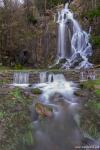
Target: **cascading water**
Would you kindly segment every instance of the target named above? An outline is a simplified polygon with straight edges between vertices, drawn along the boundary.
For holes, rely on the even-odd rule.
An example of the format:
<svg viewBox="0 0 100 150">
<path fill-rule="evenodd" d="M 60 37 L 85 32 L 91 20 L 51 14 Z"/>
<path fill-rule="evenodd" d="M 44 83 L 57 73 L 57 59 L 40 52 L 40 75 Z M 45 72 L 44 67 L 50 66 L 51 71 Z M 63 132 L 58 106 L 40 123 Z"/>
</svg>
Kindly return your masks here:
<svg viewBox="0 0 100 150">
<path fill-rule="evenodd" d="M 34 139 L 36 144 L 35 144 L 33 149 L 36 150 L 68 150 L 81 149 L 83 142 L 84 137 L 83 133 L 80 128 L 80 121 L 79 116 L 77 110 L 79 109 L 79 105 L 77 103 L 76 97 L 73 92 L 77 89 L 76 84 L 66 81 L 66 80 L 63 74 L 59 74 L 47 73 L 44 72 L 44 76 L 42 72 L 42 74 L 43 80 L 45 75 L 46 77 L 46 82 L 44 82 L 33 85 L 33 88 L 39 88 L 42 92 L 42 93 L 38 98 L 38 102 L 37 99 L 34 105 L 34 101 L 31 107 L 32 117 L 33 123 L 32 121 Z M 93 145 L 97 145 L 98 147 L 98 143 L 95 142 L 95 140 L 90 140 L 90 138 L 88 144 L 86 144 L 83 147 L 87 146 L 89 143 L 89 146 Z M 47 111 L 52 110 L 50 114 Z M 42 113 L 46 112 L 46 116 Z M 39 107 L 36 108 L 37 104 Z M 40 115 L 38 114 L 42 114 L 42 116 Z M 38 113 L 37 111 L 38 108 Z"/>
<path fill-rule="evenodd" d="M 47 83 L 45 82 L 50 83 L 58 81 L 65 81 L 65 78 L 63 74 L 57 74 L 46 72 L 40 72 L 40 84 L 43 83 Z"/>
<path fill-rule="evenodd" d="M 66 68 L 76 68 L 74 67 L 82 68 L 82 67 L 86 68 L 92 66 L 92 64 L 88 62 L 88 57 L 92 55 L 92 48 L 90 43 L 89 42 L 90 33 L 86 33 L 86 32 L 82 30 L 79 24 L 74 18 L 74 16 L 72 12 L 68 8 L 68 3 L 67 5 L 66 3 L 65 8 L 58 12 L 57 22 L 58 26 L 58 47 L 57 58 L 57 62 L 58 64 L 61 59 L 66 59 L 66 63 L 61 67 Z"/>
<path fill-rule="evenodd" d="M 47 73 L 46 78 L 47 76 L 47 82 L 45 83 L 39 83 L 34 86 L 34 88 L 39 88 L 42 90 L 42 94 L 39 97 L 39 102 L 44 105 L 53 109 L 53 115 L 50 119 L 49 117 L 42 120 L 42 124 L 40 120 L 37 120 L 33 121 L 33 125 L 35 129 L 34 137 L 37 143 L 34 147 L 34 150 L 55 150 L 55 149 L 59 150 L 63 149 L 64 150 L 72 150 L 74 149 L 76 145 L 80 145 L 81 143 L 81 138 L 82 138 L 80 130 L 78 128 L 76 121 L 74 120 L 77 113 L 76 110 L 77 106 L 78 107 L 75 101 L 74 96 L 75 85 L 71 82 L 66 81 L 66 80 L 63 74 L 59 74 Z M 35 106 L 32 106 L 32 111 L 34 107 Z"/>
<path fill-rule="evenodd" d="M 47 80 L 47 72 L 40 72 L 40 83 L 45 83 Z"/>
<path fill-rule="evenodd" d="M 13 80 L 13 85 L 18 86 L 27 86 L 29 83 L 29 73 L 16 72 L 18 73 L 14 73 Z"/>
</svg>

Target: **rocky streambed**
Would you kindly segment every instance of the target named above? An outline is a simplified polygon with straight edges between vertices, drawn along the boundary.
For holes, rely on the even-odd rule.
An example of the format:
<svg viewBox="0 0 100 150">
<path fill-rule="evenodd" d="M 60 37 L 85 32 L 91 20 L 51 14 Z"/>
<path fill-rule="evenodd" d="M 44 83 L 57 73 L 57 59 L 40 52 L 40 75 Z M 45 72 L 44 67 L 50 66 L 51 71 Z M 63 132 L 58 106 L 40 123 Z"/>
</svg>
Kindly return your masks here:
<svg viewBox="0 0 100 150">
<path fill-rule="evenodd" d="M 80 148 L 83 146 L 91 146 L 95 148 L 99 149 L 100 129 L 100 96 L 99 89 L 94 88 L 100 84 L 100 80 L 99 79 L 95 81 L 89 81 L 76 84 L 78 85 L 72 85 L 72 87 L 75 86 L 76 90 L 73 93 L 71 99 L 75 98 L 71 106 L 68 96 L 66 101 L 65 100 L 66 98 L 57 92 L 50 97 L 50 103 L 44 103 L 45 97 L 41 97 L 42 91 L 38 88 L 32 89 L 34 88 L 24 88 L 14 87 L 11 85 L 4 84 L 4 83 L 0 85 L 0 146 L 0 150 L 34 150 L 32 149 L 41 150 L 45 148 L 47 149 L 53 148 L 58 150 L 62 148 L 62 150 L 67 150 L 65 149 L 71 150 Z M 51 142 L 50 139 L 53 139 L 54 143 Z M 78 105 L 73 105 L 75 103 Z M 68 91 L 68 89 L 65 90 Z M 59 110 L 60 107 L 60 112 Z"/>
</svg>

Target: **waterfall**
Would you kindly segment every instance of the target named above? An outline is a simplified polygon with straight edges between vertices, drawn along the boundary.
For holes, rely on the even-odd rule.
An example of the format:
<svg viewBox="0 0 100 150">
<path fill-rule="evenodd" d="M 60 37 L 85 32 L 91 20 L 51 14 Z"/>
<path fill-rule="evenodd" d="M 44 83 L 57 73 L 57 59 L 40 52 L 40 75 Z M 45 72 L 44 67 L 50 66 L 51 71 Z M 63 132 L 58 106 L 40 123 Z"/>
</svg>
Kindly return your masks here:
<svg viewBox="0 0 100 150">
<path fill-rule="evenodd" d="M 59 82 L 57 81 L 61 82 L 59 81 L 65 81 L 65 78 L 63 74 L 55 74 L 51 73 L 53 74 L 50 73 L 48 76 L 48 82 Z"/>
<path fill-rule="evenodd" d="M 47 72 L 40 72 L 40 83 L 45 83 L 47 80 Z"/>
<path fill-rule="evenodd" d="M 49 82 L 43 83 L 39 83 L 34 85 L 33 88 L 38 88 L 42 90 L 42 94 L 40 96 L 39 94 L 39 99 L 37 102 L 39 105 L 44 107 L 43 110 L 41 106 L 38 111 L 44 113 L 44 108 L 47 115 L 46 118 L 44 114 L 42 121 L 43 119 L 43 123 L 41 123 L 41 119 L 39 116 L 41 115 L 37 115 L 38 117 L 35 115 L 39 113 L 36 110 L 36 104 L 34 104 L 31 106 L 32 110 L 31 109 L 32 115 L 32 120 L 34 117 L 34 121 L 33 119 L 32 123 L 34 131 L 34 138 L 36 142 L 35 142 L 33 150 L 55 150 L 56 148 L 59 150 L 72 150 L 74 149 L 76 145 L 80 145 L 81 143 L 81 133 L 79 129 L 78 128 L 76 120 L 77 114 L 76 110 L 78 107 L 75 101 L 74 100 L 74 93 L 75 87 L 71 85 L 73 84 L 70 82 L 66 81 L 64 75 L 62 74 L 47 73 L 47 81 Z M 43 76 L 41 77 L 45 76 L 45 72 L 44 74 L 42 73 Z M 65 136 L 66 138 L 68 140 L 65 140 Z M 34 109 L 35 111 L 35 112 L 33 111 Z"/>
<path fill-rule="evenodd" d="M 46 83 L 47 82 L 48 83 L 61 81 L 65 81 L 65 78 L 63 74 L 57 74 L 45 72 L 40 72 L 40 83 Z"/>
<path fill-rule="evenodd" d="M 16 85 L 25 85 L 29 84 L 29 73 L 17 72 L 18 73 L 14 73 L 13 80 L 13 84 Z"/>
<path fill-rule="evenodd" d="M 57 23 L 58 25 L 58 45 L 57 60 L 58 64 L 60 59 L 66 59 L 66 63 L 61 67 L 66 68 L 76 68 L 74 67 L 83 68 L 81 67 L 87 68 L 93 65 L 88 62 L 88 56 L 89 58 L 92 54 L 92 47 L 90 43 L 89 42 L 90 33 L 86 33 L 86 32 L 82 30 L 79 24 L 76 19 L 75 19 L 73 14 L 71 10 L 68 7 L 68 3 L 67 5 L 66 3 L 65 8 L 61 9 L 63 10 L 58 11 Z"/>
<path fill-rule="evenodd" d="M 54 81 L 54 74 L 52 73 L 51 72 L 48 76 L 48 81 L 49 83 Z"/>
<path fill-rule="evenodd" d="M 59 93 L 65 96 L 65 97 L 73 93 L 72 82 L 70 82 L 66 81 L 65 76 L 62 74 L 46 73 L 44 71 L 44 75 L 43 72 L 42 71 L 42 75 L 43 75 L 42 81 L 44 81 L 43 79 L 45 79 L 44 76 L 45 74 L 46 75 L 46 82 L 41 82 L 33 86 L 36 88 L 38 88 L 42 89 L 43 92 L 41 100 L 44 99 L 42 100 L 46 99 L 46 103 L 47 102 L 51 94 L 52 95 L 55 93 Z"/>
</svg>

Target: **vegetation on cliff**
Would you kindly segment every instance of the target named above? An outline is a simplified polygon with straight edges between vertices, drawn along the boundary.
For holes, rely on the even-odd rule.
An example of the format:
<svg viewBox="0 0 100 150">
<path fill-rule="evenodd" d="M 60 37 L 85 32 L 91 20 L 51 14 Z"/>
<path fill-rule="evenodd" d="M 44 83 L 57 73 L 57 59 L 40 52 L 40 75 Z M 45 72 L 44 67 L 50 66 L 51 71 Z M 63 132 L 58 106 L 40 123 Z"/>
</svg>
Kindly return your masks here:
<svg viewBox="0 0 100 150">
<path fill-rule="evenodd" d="M 25 0 L 23 4 L 19 4 L 17 0 L 15 4 L 13 1 L 4 1 L 2 0 L 2 4 L 0 6 L 0 64 L 2 65 L 16 67 L 22 65 L 20 66 L 42 67 L 46 67 L 49 62 L 54 61 L 57 47 L 56 38 L 57 35 L 56 30 L 56 24 L 53 22 L 55 13 L 57 8 L 63 1 L 61 0 L 48 0 L 50 1 L 44 0 L 36 1 L 34 0 L 26 1 Z M 71 5 L 70 7 L 80 16 L 79 19 L 82 23 L 85 30 L 88 30 L 90 25 L 92 28 L 92 40 L 94 52 L 94 57 L 98 59 L 99 48 L 100 44 L 99 35 L 100 10 L 98 0 L 94 2 L 94 1 L 90 0 L 89 2 L 85 1 L 80 1 L 74 0 Z M 98 60 L 94 59 L 93 62 L 95 63 L 99 63 Z"/>
</svg>

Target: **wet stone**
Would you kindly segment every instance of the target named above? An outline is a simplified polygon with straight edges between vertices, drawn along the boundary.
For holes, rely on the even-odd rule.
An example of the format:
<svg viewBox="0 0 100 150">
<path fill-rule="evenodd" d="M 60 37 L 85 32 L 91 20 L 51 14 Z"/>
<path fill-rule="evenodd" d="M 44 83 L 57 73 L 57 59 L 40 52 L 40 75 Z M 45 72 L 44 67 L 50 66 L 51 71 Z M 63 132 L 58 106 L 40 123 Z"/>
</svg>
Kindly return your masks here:
<svg viewBox="0 0 100 150">
<path fill-rule="evenodd" d="M 44 105 L 40 103 L 36 103 L 35 106 L 35 110 L 38 115 L 42 117 L 52 117 L 53 113 L 52 107 L 51 109 L 49 106 Z"/>
<path fill-rule="evenodd" d="M 34 94 L 38 94 L 36 95 L 42 94 L 42 90 L 39 89 L 39 88 L 35 88 L 30 91 Z"/>
<path fill-rule="evenodd" d="M 76 91 L 75 90 L 74 95 L 80 97 L 84 97 L 84 93 L 81 91 Z"/>
</svg>

